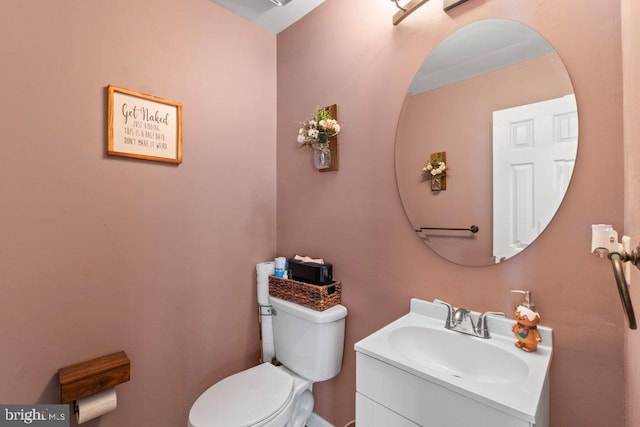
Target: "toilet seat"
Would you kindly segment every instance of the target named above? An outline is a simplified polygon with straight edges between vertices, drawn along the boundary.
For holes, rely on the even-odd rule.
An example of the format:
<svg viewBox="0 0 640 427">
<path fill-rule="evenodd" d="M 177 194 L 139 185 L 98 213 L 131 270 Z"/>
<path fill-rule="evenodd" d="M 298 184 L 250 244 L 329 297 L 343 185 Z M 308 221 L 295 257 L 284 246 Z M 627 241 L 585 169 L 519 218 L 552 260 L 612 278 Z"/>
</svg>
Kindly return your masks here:
<svg viewBox="0 0 640 427">
<path fill-rule="evenodd" d="M 189 426 L 194 427 L 217 427 L 240 426 L 244 427 L 258 425 L 276 415 L 291 399 L 294 388 L 294 380 L 292 376 L 267 362 L 257 366 L 228 377 L 212 386 L 199 397 L 192 407 L 189 416 Z"/>
</svg>

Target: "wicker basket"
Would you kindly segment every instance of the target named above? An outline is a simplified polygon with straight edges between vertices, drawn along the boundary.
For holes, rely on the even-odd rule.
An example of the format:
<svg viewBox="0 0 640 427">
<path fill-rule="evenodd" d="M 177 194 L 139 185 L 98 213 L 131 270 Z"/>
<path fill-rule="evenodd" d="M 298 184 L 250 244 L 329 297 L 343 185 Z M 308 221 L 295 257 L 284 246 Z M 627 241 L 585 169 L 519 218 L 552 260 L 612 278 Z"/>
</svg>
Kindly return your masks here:
<svg viewBox="0 0 640 427">
<path fill-rule="evenodd" d="M 335 281 L 329 285 L 317 285 L 271 276 L 269 278 L 269 294 L 275 297 L 279 298 L 311 308 L 319 311 L 323 311 L 333 306 L 340 304 L 341 300 L 341 282 Z"/>
</svg>

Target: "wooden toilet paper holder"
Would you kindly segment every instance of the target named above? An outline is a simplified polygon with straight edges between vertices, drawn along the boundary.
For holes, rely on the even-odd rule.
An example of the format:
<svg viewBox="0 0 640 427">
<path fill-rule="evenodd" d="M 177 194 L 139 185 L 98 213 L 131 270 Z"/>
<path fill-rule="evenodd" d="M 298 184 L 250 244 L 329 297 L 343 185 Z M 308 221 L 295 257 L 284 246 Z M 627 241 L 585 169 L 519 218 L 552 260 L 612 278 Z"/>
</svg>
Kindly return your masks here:
<svg viewBox="0 0 640 427">
<path fill-rule="evenodd" d="M 98 393 L 130 380 L 130 361 L 125 352 L 121 351 L 115 353 L 67 366 L 59 369 L 58 372 L 60 387 L 60 403 L 69 403 L 84 397 Z"/>
</svg>

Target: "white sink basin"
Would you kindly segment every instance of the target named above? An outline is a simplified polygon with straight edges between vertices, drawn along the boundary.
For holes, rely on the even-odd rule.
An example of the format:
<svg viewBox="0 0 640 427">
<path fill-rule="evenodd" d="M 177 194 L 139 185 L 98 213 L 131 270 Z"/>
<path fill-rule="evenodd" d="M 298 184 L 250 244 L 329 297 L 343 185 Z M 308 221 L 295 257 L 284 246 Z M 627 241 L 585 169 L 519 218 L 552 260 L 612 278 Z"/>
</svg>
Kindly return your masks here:
<svg viewBox="0 0 640 427">
<path fill-rule="evenodd" d="M 390 331 L 388 337 L 390 345 L 398 352 L 419 365 L 423 365 L 428 369 L 439 369 L 455 377 L 471 379 L 475 381 L 496 384 L 505 384 L 520 381 L 527 376 L 529 369 L 526 362 L 522 359 L 496 345 L 492 345 L 489 340 L 467 336 L 460 333 L 444 329 L 437 329 L 421 326 L 404 326 Z"/>
<path fill-rule="evenodd" d="M 488 322 L 491 338 L 485 339 L 464 334 L 444 328 L 447 310 L 444 305 L 412 298 L 410 312 L 355 344 L 356 352 L 378 360 L 434 384 L 523 420 L 534 421 L 545 389 L 548 385 L 548 374 L 552 351 L 552 330 L 538 324 L 538 330 L 543 340 L 536 352 L 528 353 L 514 346 L 516 340 L 511 330 L 515 320 L 490 316 Z M 477 321 L 479 313 L 472 312 L 473 320 Z"/>
</svg>

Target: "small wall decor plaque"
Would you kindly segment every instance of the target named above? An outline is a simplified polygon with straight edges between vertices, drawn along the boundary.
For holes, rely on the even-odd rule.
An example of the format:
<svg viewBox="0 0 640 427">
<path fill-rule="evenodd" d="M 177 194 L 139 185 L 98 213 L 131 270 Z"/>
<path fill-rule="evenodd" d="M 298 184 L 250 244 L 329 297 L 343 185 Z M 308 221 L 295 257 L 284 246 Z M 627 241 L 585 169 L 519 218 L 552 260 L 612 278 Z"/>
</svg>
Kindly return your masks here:
<svg viewBox="0 0 640 427">
<path fill-rule="evenodd" d="M 182 107 L 180 103 L 145 94 L 131 90 L 109 85 L 108 90 L 108 154 L 113 155 L 180 164 L 182 160 Z"/>
<path fill-rule="evenodd" d="M 430 179 L 432 191 L 442 191 L 446 190 L 446 172 L 447 168 L 446 163 L 446 152 L 438 152 L 436 153 L 431 153 L 430 160 L 426 162 L 422 170 L 422 174 L 425 179 Z"/>
</svg>

